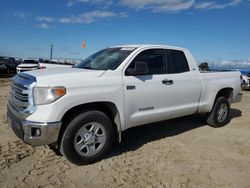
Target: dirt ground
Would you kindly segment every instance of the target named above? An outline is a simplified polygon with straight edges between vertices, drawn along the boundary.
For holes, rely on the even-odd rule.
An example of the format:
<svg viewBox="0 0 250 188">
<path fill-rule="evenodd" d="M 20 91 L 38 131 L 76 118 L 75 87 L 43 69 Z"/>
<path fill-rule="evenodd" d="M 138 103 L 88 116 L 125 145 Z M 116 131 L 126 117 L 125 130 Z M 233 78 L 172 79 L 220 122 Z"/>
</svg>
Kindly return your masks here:
<svg viewBox="0 0 250 188">
<path fill-rule="evenodd" d="M 48 147 L 40 147 L 34 148 L 25 144 L 17 138 L 7 124 L 6 115 L 6 108 L 10 82 L 8 78 L 2 78 L 0 81 L 0 187 L 82 187 L 92 188 L 117 187 L 125 187 L 129 188 L 138 187 L 148 188 L 155 187 L 159 188 L 168 187 L 180 188 L 185 187 L 196 187 L 245 188 L 250 187 L 250 91 L 243 91 L 244 96 L 242 102 L 232 105 L 232 109 L 230 114 L 231 122 L 223 128 L 212 128 L 206 125 L 201 115 L 195 115 L 154 124 L 142 126 L 125 131 L 122 136 L 122 143 L 114 146 L 113 151 L 107 158 L 97 163 L 91 165 L 78 167 L 70 163 L 60 156 L 56 156 Z"/>
</svg>

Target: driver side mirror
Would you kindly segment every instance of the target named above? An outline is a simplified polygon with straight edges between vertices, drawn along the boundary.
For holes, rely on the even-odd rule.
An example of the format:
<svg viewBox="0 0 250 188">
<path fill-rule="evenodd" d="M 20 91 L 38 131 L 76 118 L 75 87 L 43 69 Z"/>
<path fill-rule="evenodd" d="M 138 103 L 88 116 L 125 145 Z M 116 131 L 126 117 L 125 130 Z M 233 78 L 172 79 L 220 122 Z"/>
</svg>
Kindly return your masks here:
<svg viewBox="0 0 250 188">
<path fill-rule="evenodd" d="M 149 73 L 148 64 L 146 62 L 140 61 L 135 61 L 135 63 L 134 68 L 128 68 L 126 71 L 126 75 L 129 76 L 144 75 Z"/>
</svg>

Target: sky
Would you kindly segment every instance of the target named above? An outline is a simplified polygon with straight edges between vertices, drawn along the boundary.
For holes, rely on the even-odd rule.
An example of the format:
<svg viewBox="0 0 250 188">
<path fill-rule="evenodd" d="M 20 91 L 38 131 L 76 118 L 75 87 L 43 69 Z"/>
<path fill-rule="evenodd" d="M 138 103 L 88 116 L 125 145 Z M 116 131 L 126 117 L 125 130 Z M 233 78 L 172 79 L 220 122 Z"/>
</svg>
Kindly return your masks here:
<svg viewBox="0 0 250 188">
<path fill-rule="evenodd" d="M 250 69 L 250 0 L 222 0 L 218 1 L 210 0 L 127 0 L 18 0 L 0 0 L 0 55 L 19 57 L 33 57 L 50 58 L 50 47 L 53 43 L 53 58 L 80 59 L 85 58 L 89 55 L 101 49 L 111 46 L 123 44 L 162 44 L 178 46 L 188 48 L 199 62 L 208 61 L 211 66 L 242 67 Z M 86 44 L 86 48 L 81 47 L 83 40 Z"/>
</svg>

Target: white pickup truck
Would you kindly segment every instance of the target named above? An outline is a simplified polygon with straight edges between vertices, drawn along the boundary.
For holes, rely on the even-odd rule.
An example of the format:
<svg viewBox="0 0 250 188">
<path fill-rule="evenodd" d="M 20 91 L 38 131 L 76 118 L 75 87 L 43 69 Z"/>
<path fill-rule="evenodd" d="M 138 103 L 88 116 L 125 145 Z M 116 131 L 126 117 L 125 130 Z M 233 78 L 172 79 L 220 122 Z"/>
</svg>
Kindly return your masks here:
<svg viewBox="0 0 250 188">
<path fill-rule="evenodd" d="M 229 122 L 229 113 L 231 103 L 240 101 L 242 96 L 240 88 L 240 72 L 210 73 L 200 73 L 195 60 L 187 49 L 177 47 L 157 45 L 126 45 L 107 48 L 92 55 L 72 68 L 63 68 L 31 71 L 27 73 L 20 73 L 15 76 L 12 81 L 7 114 L 13 130 L 24 142 L 33 146 L 48 145 L 57 149 L 71 162 L 80 165 L 92 163 L 102 159 L 110 150 L 114 140 L 121 141 L 121 132 L 129 128 L 145 124 L 197 113 L 207 113 L 207 123 L 212 126 L 219 127 Z"/>
</svg>

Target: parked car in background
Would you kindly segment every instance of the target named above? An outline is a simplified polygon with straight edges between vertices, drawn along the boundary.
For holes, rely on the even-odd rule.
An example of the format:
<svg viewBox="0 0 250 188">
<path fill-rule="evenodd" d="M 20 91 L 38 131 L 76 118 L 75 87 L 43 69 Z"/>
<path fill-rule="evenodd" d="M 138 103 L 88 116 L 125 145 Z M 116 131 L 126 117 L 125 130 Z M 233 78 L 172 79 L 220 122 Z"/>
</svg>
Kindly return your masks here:
<svg viewBox="0 0 250 188">
<path fill-rule="evenodd" d="M 16 64 L 21 64 L 23 60 L 22 58 L 15 58 L 15 61 L 18 63 Z M 16 72 L 16 69 L 15 70 Z"/>
<path fill-rule="evenodd" d="M 243 71 L 239 71 L 241 72 L 242 80 L 242 89 L 250 89 L 250 71 L 246 71 L 242 70 Z"/>
<path fill-rule="evenodd" d="M 15 72 L 17 65 L 18 67 L 19 62 L 14 59 L 16 58 L 10 57 L 5 57 L 1 56 L 0 59 L 0 72 L 7 73 Z"/>
<path fill-rule="evenodd" d="M 43 69 L 47 68 L 43 65 L 43 59 L 24 59 L 22 63 L 17 66 L 16 71 L 18 73 L 26 71 L 29 71 L 39 69 Z"/>
</svg>

